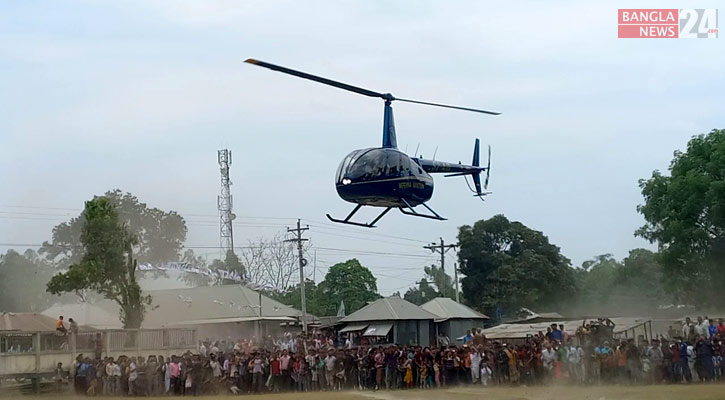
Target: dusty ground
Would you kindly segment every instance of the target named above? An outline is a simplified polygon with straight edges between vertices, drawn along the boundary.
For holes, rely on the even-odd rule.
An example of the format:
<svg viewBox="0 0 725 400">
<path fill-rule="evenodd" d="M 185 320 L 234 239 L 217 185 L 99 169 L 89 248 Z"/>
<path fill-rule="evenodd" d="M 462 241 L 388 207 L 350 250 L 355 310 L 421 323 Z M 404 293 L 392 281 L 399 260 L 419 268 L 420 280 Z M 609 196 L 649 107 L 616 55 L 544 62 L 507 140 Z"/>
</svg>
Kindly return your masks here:
<svg viewBox="0 0 725 400">
<path fill-rule="evenodd" d="M 209 396 L 204 399 L 282 400 L 437 400 L 474 400 L 621 400 L 706 400 L 725 399 L 725 384 L 699 384 L 695 385 L 624 386 L 605 386 L 579 387 L 563 386 L 504 388 L 462 387 L 458 388 L 422 391 L 417 390 L 389 392 L 385 391 L 373 392 L 357 392 L 295 393 L 275 395 L 269 394 L 257 396 Z M 36 397 L 47 398 L 52 395 L 28 396 L 0 393 L 1 400 L 26 400 Z M 53 398 L 59 400 L 74 400 L 79 397 L 54 395 Z M 171 399 L 165 396 L 157 399 Z"/>
</svg>

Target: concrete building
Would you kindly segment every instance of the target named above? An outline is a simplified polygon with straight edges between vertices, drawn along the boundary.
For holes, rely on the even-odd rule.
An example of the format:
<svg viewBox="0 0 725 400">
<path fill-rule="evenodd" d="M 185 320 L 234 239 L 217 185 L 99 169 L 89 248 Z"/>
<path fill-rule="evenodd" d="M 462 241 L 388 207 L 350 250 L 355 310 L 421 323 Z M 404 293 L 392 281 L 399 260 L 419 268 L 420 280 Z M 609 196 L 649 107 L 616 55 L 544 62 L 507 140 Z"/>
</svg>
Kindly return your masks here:
<svg viewBox="0 0 725 400">
<path fill-rule="evenodd" d="M 415 344 L 426 346 L 430 345 L 435 337 L 435 329 L 434 325 L 435 315 L 399 297 L 386 297 L 372 302 L 361 309 L 344 318 L 339 322 L 347 325 L 339 332 L 362 336 L 362 337 L 369 340 L 374 340 L 378 343 Z"/>
<path fill-rule="evenodd" d="M 467 331 L 473 328 L 483 328 L 484 323 L 489 317 L 451 299 L 446 297 L 439 297 L 431 300 L 420 307 L 436 316 L 435 322 L 437 333 L 443 334 L 453 340 L 463 337 Z"/>
</svg>

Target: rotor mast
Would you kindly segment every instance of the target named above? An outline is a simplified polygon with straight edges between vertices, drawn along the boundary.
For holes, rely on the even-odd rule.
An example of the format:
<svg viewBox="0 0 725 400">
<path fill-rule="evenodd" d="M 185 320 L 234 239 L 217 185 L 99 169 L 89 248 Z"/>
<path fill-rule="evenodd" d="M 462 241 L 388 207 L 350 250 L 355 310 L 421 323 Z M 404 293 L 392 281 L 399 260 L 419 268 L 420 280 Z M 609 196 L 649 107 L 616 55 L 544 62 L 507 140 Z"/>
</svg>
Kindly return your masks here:
<svg viewBox="0 0 725 400">
<path fill-rule="evenodd" d="M 385 148 L 397 148 L 397 141 L 393 114 L 393 110 L 391 104 L 393 99 L 385 99 L 384 112 L 383 132 L 382 147 Z"/>
</svg>

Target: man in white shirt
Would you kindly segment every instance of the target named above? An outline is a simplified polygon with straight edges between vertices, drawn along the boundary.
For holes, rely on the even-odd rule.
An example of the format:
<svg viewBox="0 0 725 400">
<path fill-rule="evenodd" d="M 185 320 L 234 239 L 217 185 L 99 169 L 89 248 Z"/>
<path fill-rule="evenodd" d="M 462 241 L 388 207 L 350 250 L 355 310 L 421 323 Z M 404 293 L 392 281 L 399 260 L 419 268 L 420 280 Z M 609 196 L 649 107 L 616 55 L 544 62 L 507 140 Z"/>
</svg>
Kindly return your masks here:
<svg viewBox="0 0 725 400">
<path fill-rule="evenodd" d="M 695 326 L 695 334 L 705 338 L 709 338 L 710 337 L 709 330 L 709 321 L 705 319 L 705 320 L 700 316 L 698 316 L 698 322 Z"/>
<path fill-rule="evenodd" d="M 325 358 L 325 375 L 326 381 L 330 390 L 334 390 L 334 377 L 337 359 L 334 354 L 334 349 L 328 349 L 328 354 Z"/>
<path fill-rule="evenodd" d="M 211 356 L 210 364 L 209 364 L 211 371 L 212 369 L 212 374 L 214 378 L 220 378 L 222 374 L 221 367 L 215 353 L 212 353 Z"/>
<path fill-rule="evenodd" d="M 117 395 L 118 378 L 115 374 L 116 368 L 119 368 L 112 357 L 109 357 L 106 363 L 105 367 L 106 381 L 107 383 L 104 388 L 104 394 L 107 395 L 113 396 Z"/>
<path fill-rule="evenodd" d="M 481 354 L 479 349 L 474 347 L 469 355 L 470 359 L 471 371 L 471 377 L 474 384 L 478 382 L 480 378 L 480 366 L 482 358 Z"/>
<path fill-rule="evenodd" d="M 581 356 L 580 349 L 573 345 L 569 339 L 570 344 L 568 348 L 567 357 L 568 364 L 570 377 L 574 382 L 579 383 L 582 378 L 582 373 Z"/>
<path fill-rule="evenodd" d="M 692 340 L 694 337 L 695 331 L 694 333 L 695 324 L 691 321 L 690 317 L 686 317 L 685 321 L 682 326 L 682 336 L 686 342 L 687 341 Z"/>
<path fill-rule="evenodd" d="M 137 367 L 136 362 L 136 358 L 132 356 L 131 362 L 128 367 L 129 373 L 128 380 L 129 396 L 134 396 L 137 391 L 135 387 L 136 381 L 138 377 Z"/>
<path fill-rule="evenodd" d="M 544 369 L 550 376 L 552 369 L 553 371 L 554 363 L 556 360 L 556 352 L 552 348 L 551 344 L 547 344 L 547 346 L 542 352 L 542 358 Z"/>
</svg>

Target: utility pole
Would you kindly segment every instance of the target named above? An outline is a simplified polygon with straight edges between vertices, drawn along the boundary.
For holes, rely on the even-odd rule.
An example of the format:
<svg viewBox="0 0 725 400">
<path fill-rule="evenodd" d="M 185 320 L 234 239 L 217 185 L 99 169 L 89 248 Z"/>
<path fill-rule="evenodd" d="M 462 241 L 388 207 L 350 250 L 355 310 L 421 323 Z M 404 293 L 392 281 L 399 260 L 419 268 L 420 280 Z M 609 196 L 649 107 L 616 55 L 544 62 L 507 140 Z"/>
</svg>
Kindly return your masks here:
<svg viewBox="0 0 725 400">
<path fill-rule="evenodd" d="M 443 238 L 441 236 L 440 240 L 440 244 L 432 243 L 422 248 L 428 249 L 435 253 L 439 253 L 441 257 L 440 266 L 441 264 L 441 270 L 445 275 L 445 255 L 448 251 L 457 247 L 457 244 L 450 244 L 446 245 Z M 441 295 L 443 295 L 442 290 L 439 286 L 439 291 Z"/>
<path fill-rule="evenodd" d="M 456 293 L 455 294 L 456 298 L 455 299 L 457 303 L 460 303 L 459 289 L 459 285 L 457 269 L 457 265 L 458 264 L 454 263 L 454 273 L 455 285 L 455 289 Z"/>
<path fill-rule="evenodd" d="M 287 228 L 287 232 L 290 233 L 295 232 L 296 238 L 287 240 L 285 241 L 297 243 L 300 278 L 301 305 L 302 311 L 302 320 L 303 332 L 307 334 L 307 323 L 306 300 L 305 288 L 304 271 L 304 267 L 307 263 L 307 260 L 303 258 L 303 253 L 302 242 L 310 240 L 302 237 L 302 233 L 310 228 L 307 226 L 304 228 L 301 227 L 300 219 L 298 219 L 296 229 Z"/>
<path fill-rule="evenodd" d="M 459 246 L 457 244 L 453 244 L 445 245 L 444 239 L 441 236 L 440 240 L 440 244 L 432 243 L 422 248 L 428 249 L 435 253 L 439 253 L 441 257 L 441 270 L 445 273 L 445 254 L 450 250 Z"/>
</svg>

